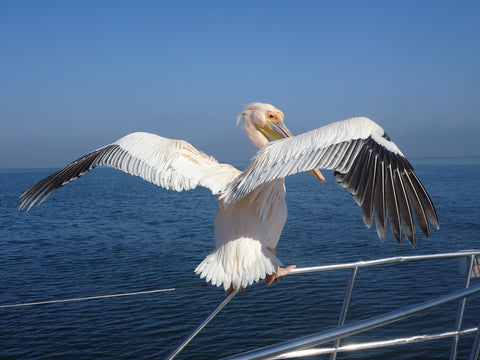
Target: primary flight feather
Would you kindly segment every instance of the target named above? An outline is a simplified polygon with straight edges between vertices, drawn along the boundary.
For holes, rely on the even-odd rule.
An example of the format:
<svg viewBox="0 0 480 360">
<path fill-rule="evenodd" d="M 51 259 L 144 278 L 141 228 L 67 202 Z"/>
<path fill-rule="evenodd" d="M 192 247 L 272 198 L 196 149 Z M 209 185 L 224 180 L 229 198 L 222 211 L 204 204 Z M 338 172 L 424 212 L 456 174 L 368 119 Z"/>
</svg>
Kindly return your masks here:
<svg viewBox="0 0 480 360">
<path fill-rule="evenodd" d="M 400 243 L 404 235 L 414 247 L 416 239 L 414 216 L 424 235 L 430 236 L 430 223 L 439 228 L 437 215 L 431 199 L 407 160 L 379 125 L 366 118 L 355 118 L 333 123 L 294 137 L 283 122 L 284 114 L 270 104 L 254 103 L 247 106 L 238 116 L 249 139 L 260 149 L 246 170 L 242 172 L 227 164 L 221 164 L 184 141 L 168 139 L 149 133 L 133 133 L 77 159 L 62 169 L 33 185 L 20 195 L 19 208 L 29 210 L 34 204 L 43 202 L 52 192 L 94 168 L 103 165 L 121 170 L 168 189 L 179 191 L 192 189 L 199 185 L 208 188 L 217 196 L 219 205 L 214 224 L 215 250 L 204 259 L 194 271 L 207 281 L 228 290 L 239 290 L 263 278 L 268 284 L 289 273 L 295 266 L 291 265 L 285 268 L 276 255 L 276 249 L 287 215 L 284 178 L 295 173 L 308 171 L 323 183 L 325 179 L 318 169 L 333 169 L 335 180 L 350 191 L 355 201 L 361 206 L 363 219 L 367 227 L 371 227 L 374 212 L 377 232 L 381 240 L 385 241 L 388 218 L 394 238 Z"/>
</svg>

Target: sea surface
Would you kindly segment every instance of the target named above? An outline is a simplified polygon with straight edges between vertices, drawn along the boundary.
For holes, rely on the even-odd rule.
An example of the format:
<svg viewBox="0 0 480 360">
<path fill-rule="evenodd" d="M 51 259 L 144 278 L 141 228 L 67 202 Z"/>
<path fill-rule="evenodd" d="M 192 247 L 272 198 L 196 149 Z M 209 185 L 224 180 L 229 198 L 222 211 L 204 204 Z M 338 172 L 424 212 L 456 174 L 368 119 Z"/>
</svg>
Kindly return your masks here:
<svg viewBox="0 0 480 360">
<path fill-rule="evenodd" d="M 165 190 L 137 178 L 112 169 L 99 168 L 52 194 L 44 203 L 26 213 L 16 210 L 17 200 L 22 191 L 57 169 L 0 169 L 0 305 L 5 305 L 174 288 L 179 290 L 158 293 L 38 305 L 0 308 L 0 359 L 161 359 L 170 353 L 181 341 L 225 296 L 224 289 L 205 285 L 193 271 L 206 255 L 213 250 L 213 219 L 216 209 L 216 198 L 205 188 L 181 193 Z M 417 245 L 413 249 L 406 241 L 399 246 L 390 234 L 385 243 L 379 241 L 374 228 L 368 229 L 363 223 L 360 209 L 345 190 L 335 183 L 331 172 L 326 172 L 327 183 L 323 186 L 307 173 L 286 178 L 289 215 L 277 249 L 279 258 L 285 263 L 302 267 L 378 259 L 385 257 L 441 253 L 480 248 L 480 166 L 478 161 L 451 159 L 447 161 L 423 159 L 412 162 L 419 177 L 429 192 L 438 212 L 440 229 L 427 238 L 417 229 Z M 285 276 L 279 283 L 268 287 L 259 283 L 242 290 L 226 307 L 179 355 L 177 359 L 215 359 L 336 327 L 350 274 L 348 270 L 313 274 Z M 457 259 L 384 265 L 359 270 L 346 323 L 351 323 L 433 298 L 463 287 L 464 278 Z M 454 330 L 458 302 L 342 341 L 346 343 L 377 340 Z M 338 359 L 445 359 L 450 355 L 451 338 L 429 342 L 338 355 Z M 467 301 L 463 329 L 476 327 L 480 319 L 480 296 L 474 296 Z M 460 339 L 458 359 L 468 358 L 475 335 L 468 335 Z"/>
</svg>

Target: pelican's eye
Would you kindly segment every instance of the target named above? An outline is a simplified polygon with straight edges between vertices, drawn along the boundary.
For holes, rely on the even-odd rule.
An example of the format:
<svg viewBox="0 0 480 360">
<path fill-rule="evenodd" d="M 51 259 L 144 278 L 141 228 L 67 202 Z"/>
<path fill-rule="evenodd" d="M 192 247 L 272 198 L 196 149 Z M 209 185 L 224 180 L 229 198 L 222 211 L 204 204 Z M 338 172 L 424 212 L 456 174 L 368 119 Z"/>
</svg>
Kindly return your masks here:
<svg viewBox="0 0 480 360">
<path fill-rule="evenodd" d="M 266 114 L 266 118 L 269 120 L 272 120 L 276 118 L 275 114 L 271 112 L 267 112 Z"/>
<path fill-rule="evenodd" d="M 282 122 L 283 120 L 283 114 L 280 112 L 267 111 L 265 114 L 265 118 L 267 122 L 272 123 Z"/>
</svg>

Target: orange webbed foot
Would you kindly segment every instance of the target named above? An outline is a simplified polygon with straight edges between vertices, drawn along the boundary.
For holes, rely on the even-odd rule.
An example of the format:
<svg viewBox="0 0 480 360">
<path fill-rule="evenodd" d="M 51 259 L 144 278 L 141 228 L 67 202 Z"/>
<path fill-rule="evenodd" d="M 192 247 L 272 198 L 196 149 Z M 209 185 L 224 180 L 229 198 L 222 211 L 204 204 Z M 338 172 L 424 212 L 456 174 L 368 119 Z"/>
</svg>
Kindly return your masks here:
<svg viewBox="0 0 480 360">
<path fill-rule="evenodd" d="M 290 273 L 292 270 L 296 268 L 296 265 L 289 265 L 288 267 L 284 268 L 278 267 L 276 272 L 273 274 L 267 274 L 265 278 L 266 286 L 267 286 L 273 283 L 273 281 L 277 281 L 275 282 L 278 283 L 281 277 L 286 275 Z"/>
<path fill-rule="evenodd" d="M 278 283 L 281 277 L 286 275 L 290 273 L 292 270 L 296 268 L 296 265 L 289 265 L 288 267 L 284 268 L 278 267 L 276 272 L 273 274 L 266 274 L 265 280 L 266 284 L 266 286 L 268 286 L 274 282 L 272 281 L 276 281 L 276 283 Z M 276 255 L 276 249 L 274 248 L 266 248 L 275 255 Z"/>
</svg>

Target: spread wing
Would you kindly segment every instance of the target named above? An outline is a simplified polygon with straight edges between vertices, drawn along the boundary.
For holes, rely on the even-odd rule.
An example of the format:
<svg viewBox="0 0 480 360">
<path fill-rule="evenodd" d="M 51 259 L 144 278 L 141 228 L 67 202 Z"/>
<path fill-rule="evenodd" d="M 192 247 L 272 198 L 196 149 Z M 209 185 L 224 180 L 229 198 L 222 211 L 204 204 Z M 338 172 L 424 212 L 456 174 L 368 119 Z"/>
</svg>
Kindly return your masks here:
<svg viewBox="0 0 480 360">
<path fill-rule="evenodd" d="M 438 230 L 439 226 L 437 215 L 431 199 L 409 163 L 398 148 L 389 138 L 381 127 L 367 118 L 353 118 L 328 125 L 300 135 L 272 142 L 260 150 L 252 160 L 250 166 L 226 188 L 220 197 L 227 205 L 241 198 L 260 185 L 289 175 L 318 168 L 334 170 L 335 180 L 348 189 L 357 203 L 361 206 L 363 219 L 367 227 L 371 226 L 374 211 L 377 231 L 381 240 L 385 241 L 388 214 L 393 235 L 400 244 L 403 232 L 410 243 L 414 246 L 416 237 L 413 216 L 415 214 L 419 226 L 426 236 L 430 235 L 429 220 Z"/>
<path fill-rule="evenodd" d="M 232 166 L 218 163 L 215 159 L 204 154 L 185 141 L 168 139 L 149 133 L 136 132 L 128 135 L 111 144 L 96 150 L 74 161 L 63 168 L 28 188 L 20 197 L 18 205 L 21 210 L 29 209 L 36 203 L 40 204 L 55 190 L 76 179 L 97 166 L 103 165 L 115 168 L 130 174 L 138 176 L 148 181 L 168 189 L 179 191 L 192 189 L 199 185 L 209 188 L 215 195 L 221 192 L 240 172 Z"/>
</svg>

